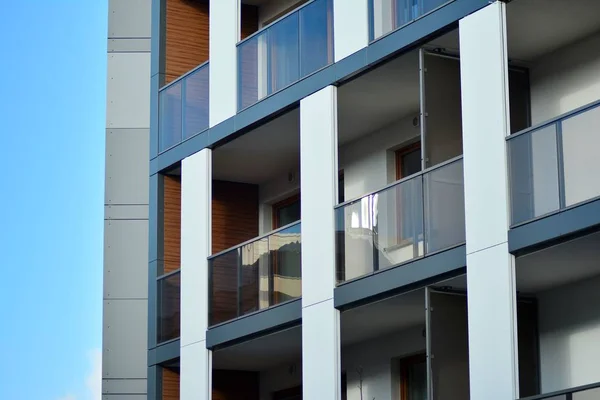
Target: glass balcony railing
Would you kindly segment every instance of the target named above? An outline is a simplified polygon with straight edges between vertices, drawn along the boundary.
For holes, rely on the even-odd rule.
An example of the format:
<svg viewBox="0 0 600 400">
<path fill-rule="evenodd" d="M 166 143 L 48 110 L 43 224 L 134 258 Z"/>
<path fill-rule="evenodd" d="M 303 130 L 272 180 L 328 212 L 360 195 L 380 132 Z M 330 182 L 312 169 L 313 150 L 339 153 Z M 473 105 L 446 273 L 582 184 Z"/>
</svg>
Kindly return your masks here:
<svg viewBox="0 0 600 400">
<path fill-rule="evenodd" d="M 199 133 L 207 129 L 209 125 L 209 63 L 207 62 L 162 88 L 159 93 L 159 152 L 162 152 Z"/>
<path fill-rule="evenodd" d="M 374 273 L 379 270 L 401 264 L 420 257 L 465 243 L 465 235 L 463 162 L 461 157 L 439 165 L 413 176 L 401 180 L 379 191 L 345 203 L 336 208 L 336 273 L 338 283 Z"/>
<path fill-rule="evenodd" d="M 180 271 L 176 271 L 167 275 L 157 278 L 157 303 L 158 307 L 157 322 L 157 343 L 168 341 L 180 337 L 180 291 L 181 286 Z"/>
<path fill-rule="evenodd" d="M 600 166 L 597 159 L 597 150 L 600 143 L 600 101 L 512 136 L 507 137 L 511 194 L 511 223 L 516 225 L 600 196 Z"/>
<path fill-rule="evenodd" d="M 301 276 L 301 223 L 297 222 L 223 252 L 209 257 L 210 290 L 209 288 L 210 306 L 209 319 L 212 326 L 301 296 L 302 285 Z"/>
<path fill-rule="evenodd" d="M 600 399 L 600 382 L 582 386 L 565 390 L 522 398 L 519 400 L 583 400 Z"/>
<path fill-rule="evenodd" d="M 239 43 L 237 48 L 238 54 L 238 109 L 241 110 L 307 76 L 333 62 L 333 0 L 313 0 L 305 5 Z"/>
<path fill-rule="evenodd" d="M 369 0 L 370 14 L 370 39 L 374 40 L 407 24 L 454 0 Z"/>
</svg>

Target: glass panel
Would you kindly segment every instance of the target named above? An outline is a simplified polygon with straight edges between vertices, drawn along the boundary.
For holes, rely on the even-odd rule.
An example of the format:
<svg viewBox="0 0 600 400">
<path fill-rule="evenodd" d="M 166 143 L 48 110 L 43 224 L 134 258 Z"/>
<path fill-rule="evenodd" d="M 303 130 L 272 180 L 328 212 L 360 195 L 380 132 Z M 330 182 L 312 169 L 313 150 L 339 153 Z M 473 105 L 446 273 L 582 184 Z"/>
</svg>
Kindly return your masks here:
<svg viewBox="0 0 600 400">
<path fill-rule="evenodd" d="M 239 110 L 247 107 L 266 95 L 266 40 L 267 36 L 266 31 L 249 39 L 238 46 L 239 100 Z M 264 72 L 259 75 L 259 71 Z"/>
<path fill-rule="evenodd" d="M 402 177 L 406 177 L 417 173 L 421 171 L 421 150 L 420 148 L 404 154 L 401 158 L 401 165 Z"/>
<path fill-rule="evenodd" d="M 373 40 L 378 38 L 406 24 L 435 9 L 440 6 L 454 0 L 370 0 L 371 12 L 371 32 Z"/>
<path fill-rule="evenodd" d="M 157 331 L 157 342 L 159 343 L 180 337 L 180 273 L 176 273 L 165 278 L 158 280 L 157 297 L 159 308 L 158 312 Z"/>
<path fill-rule="evenodd" d="M 268 307 L 269 282 L 268 275 L 268 240 L 265 238 L 241 247 L 242 267 L 240 285 L 240 315 L 256 311 L 262 308 Z"/>
<path fill-rule="evenodd" d="M 285 301 L 300 297 L 302 293 L 301 270 L 301 225 L 297 224 L 286 229 L 273 234 L 269 238 L 269 252 L 271 256 L 271 268 L 273 272 L 273 288 L 271 305 L 277 304 Z"/>
<path fill-rule="evenodd" d="M 337 253 L 343 255 L 338 258 L 338 281 L 341 282 L 359 277 L 373 272 L 374 268 L 373 261 L 374 257 L 372 213 L 371 206 L 371 197 L 367 196 L 359 201 L 345 206 L 336 210 L 337 216 L 338 230 L 336 238 Z"/>
<path fill-rule="evenodd" d="M 407 369 L 407 384 L 408 396 L 407 400 L 427 400 L 427 373 L 426 362 L 425 361 L 417 363 L 410 365 Z"/>
<path fill-rule="evenodd" d="M 565 203 L 568 206 L 600 196 L 600 181 L 598 177 L 600 173 L 600 165 L 598 161 L 598 150 L 600 146 L 600 106 L 562 121 L 562 147 L 564 167 Z"/>
<path fill-rule="evenodd" d="M 463 163 L 462 159 L 428 173 L 424 176 L 426 207 L 426 240 L 427 244 L 426 252 L 430 253 L 465 242 L 464 186 L 463 175 Z"/>
<path fill-rule="evenodd" d="M 281 207 L 277 209 L 277 221 L 278 225 L 277 228 L 287 225 L 300 220 L 300 202 L 299 200 L 289 204 Z"/>
<path fill-rule="evenodd" d="M 593 388 L 595 389 L 590 389 L 585 391 L 574 393 L 572 397 L 572 400 L 595 400 L 600 399 L 600 388 Z"/>
<path fill-rule="evenodd" d="M 300 10 L 300 53 L 301 69 L 300 73 L 302 77 L 306 76 L 327 65 L 333 61 L 332 4 L 331 0 L 317 0 L 310 4 Z"/>
<path fill-rule="evenodd" d="M 208 128 L 209 106 L 209 69 L 207 65 L 185 78 L 185 111 L 183 138 L 184 140 Z"/>
<path fill-rule="evenodd" d="M 182 114 L 181 81 L 180 81 L 159 92 L 159 102 L 160 106 L 159 121 L 160 125 L 159 140 L 159 150 L 163 151 L 173 146 L 181 141 L 182 135 Z"/>
<path fill-rule="evenodd" d="M 268 77 L 268 94 L 273 93 L 285 87 L 299 79 L 299 52 L 298 13 L 294 13 L 269 28 L 268 37 L 268 53 L 267 57 Z"/>
<path fill-rule="evenodd" d="M 210 321 L 211 325 L 217 324 L 237 317 L 238 299 L 238 278 L 239 250 L 235 249 L 221 255 L 210 260 L 211 282 L 211 288 Z"/>
<path fill-rule="evenodd" d="M 374 228 L 374 242 L 376 250 L 374 256 L 377 269 L 381 269 L 397 265 L 423 255 L 423 214 L 422 191 L 422 179 L 420 176 L 399 184 L 372 196 L 372 216 Z"/>
<path fill-rule="evenodd" d="M 552 125 L 530 133 L 522 135 L 510 140 L 508 144 L 510 168 L 512 223 L 516 224 L 559 209 L 560 204 L 558 180 L 558 168 L 556 134 L 556 126 Z"/>
</svg>

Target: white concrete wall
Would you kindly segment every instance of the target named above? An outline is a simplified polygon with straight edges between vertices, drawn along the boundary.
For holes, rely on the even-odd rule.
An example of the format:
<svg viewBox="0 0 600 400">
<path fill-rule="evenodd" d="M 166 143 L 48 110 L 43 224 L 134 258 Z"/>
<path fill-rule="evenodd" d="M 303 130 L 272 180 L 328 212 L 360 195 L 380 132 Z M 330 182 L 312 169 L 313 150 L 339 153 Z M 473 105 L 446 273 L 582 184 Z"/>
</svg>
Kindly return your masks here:
<svg viewBox="0 0 600 400">
<path fill-rule="evenodd" d="M 271 396 L 273 392 L 284 390 L 302 385 L 302 370 L 301 361 L 296 361 L 296 362 L 284 364 L 269 370 L 260 372 L 260 400 L 272 400 Z"/>
<path fill-rule="evenodd" d="M 147 389 L 148 309 L 148 240 L 150 95 L 151 69 L 150 43 L 151 29 L 151 0 L 108 0 L 106 124 L 106 155 L 104 217 L 104 261 L 102 359 L 102 393 L 95 393 L 94 397 L 110 400 L 129 400 L 145 398 Z"/>
<path fill-rule="evenodd" d="M 600 304 L 600 276 L 596 278 L 575 283 L 543 292 L 538 295 L 538 308 L 540 347 L 541 381 L 542 393 L 550 392 L 600 381 L 600 371 L 597 366 L 600 358 L 600 313 L 596 305 Z"/>
<path fill-rule="evenodd" d="M 365 194 L 376 190 L 396 180 L 395 163 L 395 155 L 394 151 L 420 138 L 420 128 L 412 126 L 413 117 L 418 116 L 418 111 L 394 122 L 388 126 L 344 145 L 339 148 L 339 168 L 344 170 L 344 192 L 346 201 L 357 198 Z"/>
<path fill-rule="evenodd" d="M 394 396 L 394 388 L 400 386 L 399 371 L 396 365 L 397 359 L 425 352 L 425 338 L 422 334 L 426 326 L 423 325 L 385 336 L 379 337 L 342 348 L 342 369 L 347 375 L 347 400 L 377 399 L 400 399 Z M 363 380 L 363 397 L 361 398 L 358 386 L 360 378 L 357 370 L 362 368 Z"/>
<path fill-rule="evenodd" d="M 236 45 L 240 38 L 240 10 L 240 0 L 210 0 L 210 13 L 209 20 L 210 24 L 209 51 L 210 68 L 209 73 L 209 96 L 210 100 L 209 117 L 209 126 L 212 127 L 236 114 L 237 110 L 237 50 Z"/>
<path fill-rule="evenodd" d="M 334 20 L 334 36 L 335 62 L 343 59 L 368 45 L 369 33 L 368 0 L 333 0 Z"/>
<path fill-rule="evenodd" d="M 460 20 L 461 75 L 465 197 L 469 338 L 470 400 L 501 400 L 518 398 L 518 380 L 516 326 L 516 303 L 514 258 L 508 251 L 507 234 L 509 225 L 506 144 L 505 138 L 509 133 L 508 98 L 508 61 L 506 43 L 506 3 L 496 2 Z"/>
<path fill-rule="evenodd" d="M 210 399 L 211 387 L 211 352 L 206 349 L 206 330 L 208 326 L 208 263 L 207 258 L 211 253 L 211 228 L 212 150 L 203 148 L 203 150 L 183 160 L 181 168 L 182 185 L 181 198 L 181 316 L 180 355 L 181 359 L 180 392 L 180 400 L 189 400 L 199 398 Z"/>
<path fill-rule="evenodd" d="M 600 32 L 578 43 L 569 45 L 537 60 L 530 68 L 531 100 L 531 106 L 532 124 L 537 124 L 592 102 L 600 99 L 600 53 L 594 50 L 600 48 Z"/>
</svg>

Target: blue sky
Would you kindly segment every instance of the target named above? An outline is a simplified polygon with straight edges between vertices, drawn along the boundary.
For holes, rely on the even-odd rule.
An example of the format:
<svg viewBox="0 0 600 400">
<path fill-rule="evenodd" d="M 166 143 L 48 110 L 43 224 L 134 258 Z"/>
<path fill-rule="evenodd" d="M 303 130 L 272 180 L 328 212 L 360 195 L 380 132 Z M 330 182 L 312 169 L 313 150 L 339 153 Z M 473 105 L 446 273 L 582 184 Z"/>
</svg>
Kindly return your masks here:
<svg viewBox="0 0 600 400">
<path fill-rule="evenodd" d="M 99 400 L 101 332 L 104 150 L 107 0 L 23 0 L 2 2 L 0 74 L 3 81 L 0 87 L 0 165 L 2 173 L 0 203 L 0 264 L 2 271 L 0 286 L 0 302 L 2 309 L 0 317 L 0 399 L 23 400 Z"/>
</svg>

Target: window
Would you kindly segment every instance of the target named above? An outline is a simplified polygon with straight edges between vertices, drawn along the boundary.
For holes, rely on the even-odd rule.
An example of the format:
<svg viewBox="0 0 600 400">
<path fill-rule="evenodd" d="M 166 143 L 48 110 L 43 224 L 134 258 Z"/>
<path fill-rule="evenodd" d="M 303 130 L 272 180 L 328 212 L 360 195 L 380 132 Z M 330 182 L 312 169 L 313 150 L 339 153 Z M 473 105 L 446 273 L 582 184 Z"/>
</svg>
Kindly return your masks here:
<svg viewBox="0 0 600 400">
<path fill-rule="evenodd" d="M 427 400 L 427 376 L 426 355 L 424 354 L 417 355 L 400 359 L 400 386 L 401 400 Z"/>
<path fill-rule="evenodd" d="M 301 219 L 300 210 L 300 194 L 297 194 L 277 203 L 273 205 L 272 210 L 273 208 L 273 229 L 277 229 L 281 227 L 292 223 L 297 221 Z"/>
<path fill-rule="evenodd" d="M 345 197 L 344 192 L 345 194 L 344 179 L 344 171 L 340 170 L 338 174 L 338 203 L 340 204 L 344 202 L 345 201 Z"/>
<path fill-rule="evenodd" d="M 396 179 L 401 179 L 421 171 L 421 142 L 417 142 L 400 149 L 396 151 Z"/>
</svg>

